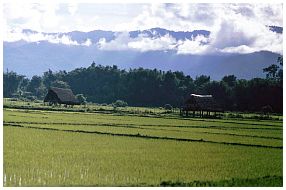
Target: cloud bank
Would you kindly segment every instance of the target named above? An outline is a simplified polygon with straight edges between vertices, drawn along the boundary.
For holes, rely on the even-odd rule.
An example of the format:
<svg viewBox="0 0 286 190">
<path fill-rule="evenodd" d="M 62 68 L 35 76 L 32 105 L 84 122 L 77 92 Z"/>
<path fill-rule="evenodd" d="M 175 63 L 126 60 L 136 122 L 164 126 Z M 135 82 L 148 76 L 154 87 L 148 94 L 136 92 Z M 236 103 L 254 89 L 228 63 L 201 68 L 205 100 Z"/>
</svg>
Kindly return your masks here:
<svg viewBox="0 0 286 190">
<path fill-rule="evenodd" d="M 132 25 L 140 29 L 150 28 L 158 26 L 176 31 L 208 30 L 212 34 L 206 39 L 202 36 L 195 39 L 175 42 L 171 40 L 166 44 L 166 41 L 161 40 L 160 44 L 165 44 L 165 50 L 174 49 L 180 54 L 202 54 L 219 52 L 222 53 L 250 53 L 260 51 L 267 51 L 282 54 L 283 46 L 283 35 L 269 30 L 269 25 L 282 26 L 283 20 L 282 4 L 153 4 L 150 6 L 146 6 L 143 12 L 132 21 Z M 141 50 L 145 50 L 147 45 L 141 42 Z M 116 39 L 112 44 L 115 46 Z"/>
<path fill-rule="evenodd" d="M 92 44 L 90 39 L 87 38 L 87 40 L 85 42 L 81 43 L 71 39 L 70 36 L 63 34 L 65 35 L 57 34 L 50 34 L 35 32 L 29 32 L 17 31 L 13 31 L 7 34 L 8 38 L 7 37 L 5 41 L 8 42 L 20 41 L 21 40 L 31 43 L 36 42 L 46 41 L 50 43 L 57 44 L 69 45 L 76 46 L 80 46 L 78 45 L 85 46 L 89 46 Z"/>
<path fill-rule="evenodd" d="M 238 53 L 242 54 L 260 51 L 267 51 L 282 54 L 283 46 L 283 35 L 269 30 L 269 26 L 283 26 L 283 17 L 282 4 L 145 4 L 140 7 L 133 4 L 127 4 L 124 9 L 117 5 L 96 5 L 99 13 L 91 12 L 85 7 L 80 4 L 57 4 L 53 5 L 33 4 L 24 4 L 23 7 L 4 5 L 4 22 L 5 24 L 4 41 L 16 41 L 20 39 L 30 42 L 34 42 L 45 40 L 51 43 L 59 43 L 67 45 L 83 45 L 88 46 L 93 45 L 97 45 L 99 49 L 106 50 L 129 50 L 142 52 L 159 50 L 162 51 L 175 51 L 179 54 L 200 54 L 223 53 Z M 71 40 L 68 36 L 48 35 L 43 33 L 31 34 L 27 35 L 20 32 L 23 28 L 27 28 L 39 31 L 55 31 L 59 32 L 77 30 L 84 31 L 97 29 L 119 31 L 115 39 L 108 42 L 104 37 L 96 44 L 93 44 L 89 38 L 83 43 Z M 175 31 L 182 31 L 205 30 L 210 31 L 210 36 L 197 36 L 191 39 L 177 40 L 172 36 L 168 34 L 162 36 L 150 37 L 142 35 L 132 39 L 127 31 L 148 29 L 156 27 L 164 28 Z M 100 14 L 100 10 L 101 6 L 105 7 L 105 13 Z M 112 15 L 112 17 L 106 15 Z"/>
</svg>

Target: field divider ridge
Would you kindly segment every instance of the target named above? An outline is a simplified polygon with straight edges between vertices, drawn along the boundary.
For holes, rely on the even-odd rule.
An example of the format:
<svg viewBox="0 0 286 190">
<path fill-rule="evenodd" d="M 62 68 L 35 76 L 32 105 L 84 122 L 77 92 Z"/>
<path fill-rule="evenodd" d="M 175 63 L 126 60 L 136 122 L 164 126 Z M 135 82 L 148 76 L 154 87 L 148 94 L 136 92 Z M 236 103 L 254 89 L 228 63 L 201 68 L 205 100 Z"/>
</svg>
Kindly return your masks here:
<svg viewBox="0 0 286 190">
<path fill-rule="evenodd" d="M 259 138 L 268 139 L 283 140 L 283 138 L 277 137 L 264 136 L 250 135 L 246 135 L 231 133 L 226 133 L 206 132 L 194 132 L 182 130 L 170 129 L 162 129 L 162 127 L 169 128 L 173 127 L 174 128 L 201 128 L 205 129 L 209 128 L 209 127 L 201 126 L 180 126 L 160 125 L 144 125 L 137 126 L 133 124 L 117 124 L 97 123 L 68 123 L 54 122 L 50 123 L 40 122 L 5 122 L 3 123 L 12 124 L 42 124 L 65 125 L 71 125 L 71 126 L 75 125 L 90 126 L 99 126 L 116 127 L 127 128 L 140 129 L 160 131 L 169 131 L 187 133 L 193 133 L 206 134 L 225 135 L 243 137 Z M 215 127 L 211 125 L 210 128 L 225 130 L 228 130 L 224 128 L 219 128 L 220 126 Z M 143 126 L 148 126 L 153 127 L 151 126 L 158 127 L 159 128 L 152 128 L 140 127 Z"/>
<path fill-rule="evenodd" d="M 259 145 L 240 143 L 228 142 L 224 142 L 210 141 L 202 139 L 188 139 L 184 138 L 164 137 L 152 136 L 137 134 L 130 134 L 114 133 L 104 132 L 94 131 L 74 130 L 59 129 L 53 128 L 36 127 L 30 126 L 25 126 L 17 124 L 12 124 L 4 123 L 4 125 L 12 127 L 27 128 L 41 130 L 46 130 L 64 132 L 82 133 L 91 134 L 107 135 L 116 136 L 121 136 L 130 137 L 141 138 L 150 139 L 169 140 L 179 141 L 192 142 L 211 143 L 218 144 L 231 145 L 244 146 L 249 147 L 266 148 L 283 149 L 283 146 L 275 146 Z"/>
</svg>

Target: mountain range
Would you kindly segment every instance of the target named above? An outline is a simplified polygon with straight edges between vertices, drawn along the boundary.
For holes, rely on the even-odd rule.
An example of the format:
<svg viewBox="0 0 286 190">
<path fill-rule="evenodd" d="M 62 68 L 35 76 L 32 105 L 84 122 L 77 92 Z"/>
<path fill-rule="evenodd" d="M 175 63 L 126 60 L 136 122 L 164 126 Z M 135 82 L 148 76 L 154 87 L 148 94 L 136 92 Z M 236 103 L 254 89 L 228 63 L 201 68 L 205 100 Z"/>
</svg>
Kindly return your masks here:
<svg viewBox="0 0 286 190">
<path fill-rule="evenodd" d="M 233 74 L 239 78 L 249 79 L 256 77 L 266 77 L 262 69 L 270 65 L 275 63 L 279 54 L 263 51 L 245 54 L 232 53 L 218 54 L 208 54 L 204 55 L 196 54 L 179 54 L 173 50 L 164 50 L 136 51 L 128 49 L 105 49 L 99 48 L 98 44 L 104 39 L 105 43 L 114 41 L 121 33 L 111 31 L 95 30 L 96 31 L 86 32 L 76 31 L 64 33 L 41 33 L 45 36 L 56 36 L 58 40 L 66 36 L 69 41 L 75 42 L 80 45 L 73 45 L 62 43 L 57 43 L 43 39 L 36 41 L 21 40 L 10 42 L 4 40 L 3 46 L 4 70 L 14 71 L 30 78 L 34 75 L 41 75 L 50 68 L 53 71 L 65 70 L 69 71 L 76 68 L 83 67 L 88 67 L 93 61 L 97 64 L 106 65 L 116 65 L 122 69 L 136 68 L 141 67 L 145 68 L 177 71 L 182 71 L 193 78 L 202 74 L 211 76 L 211 79 L 220 80 L 223 76 Z M 140 31 L 132 31 L 128 32 L 128 38 L 133 39 L 144 36 L 154 39 L 167 35 L 178 41 L 181 40 L 191 40 L 199 36 L 209 37 L 210 32 L 205 30 L 196 30 L 189 32 L 180 31 L 178 32 L 168 30 L 161 28 L 152 28 L 152 29 Z M 275 26 L 269 26 L 269 29 L 278 33 L 282 33 L 282 28 Z M 39 34 L 38 32 L 26 29 L 21 32 L 25 35 Z"/>
</svg>

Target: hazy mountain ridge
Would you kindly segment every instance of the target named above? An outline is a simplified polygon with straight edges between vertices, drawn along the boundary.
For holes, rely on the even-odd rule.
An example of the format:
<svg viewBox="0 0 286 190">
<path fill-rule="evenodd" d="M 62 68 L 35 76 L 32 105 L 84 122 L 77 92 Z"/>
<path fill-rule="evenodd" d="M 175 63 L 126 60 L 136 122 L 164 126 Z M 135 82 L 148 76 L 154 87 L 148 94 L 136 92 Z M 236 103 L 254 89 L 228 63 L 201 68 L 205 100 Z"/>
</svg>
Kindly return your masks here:
<svg viewBox="0 0 286 190">
<path fill-rule="evenodd" d="M 125 69 L 142 67 L 151 69 L 155 68 L 163 70 L 178 70 L 190 75 L 194 78 L 197 75 L 205 74 L 210 75 L 212 79 L 220 79 L 226 75 L 233 74 L 240 78 L 245 78 L 264 77 L 262 69 L 276 62 L 278 54 L 265 51 L 247 54 L 233 54 L 201 55 L 190 55 L 192 54 L 180 55 L 173 51 L 148 51 L 144 52 L 127 50 L 115 51 L 106 51 L 101 49 L 96 45 L 100 39 L 104 38 L 107 42 L 114 40 L 118 32 L 97 30 L 89 32 L 84 32 L 76 31 L 65 33 L 43 33 L 46 35 L 68 36 L 70 39 L 82 44 L 89 38 L 93 45 L 87 46 L 77 46 L 51 43 L 47 41 L 33 42 L 29 43 L 23 40 L 14 42 L 4 42 L 3 54 L 4 62 L 4 70 L 9 69 L 30 77 L 34 75 L 40 75 L 49 69 L 54 71 L 65 70 L 69 71 L 79 67 L 88 67 L 94 60 L 97 64 L 108 65 L 117 65 L 121 68 Z M 169 35 L 177 40 L 191 39 L 201 34 L 206 37 L 210 35 L 210 31 L 201 30 L 197 30 L 190 32 L 177 32 L 159 28 L 152 28 L 152 29 L 140 31 L 130 31 L 128 36 L 135 38 L 141 35 L 147 36 L 153 38 L 157 38 L 165 35 Z M 282 32 L 282 28 L 270 26 L 270 30 L 275 30 L 275 32 Z M 31 30 L 22 30 L 26 34 L 38 33 Z"/>
<path fill-rule="evenodd" d="M 205 30 L 183 31 L 174 31 L 168 30 L 161 28 L 150 28 L 152 29 L 144 30 L 139 30 L 127 32 L 131 38 L 136 38 L 140 36 L 141 35 L 152 38 L 157 38 L 162 36 L 169 35 L 177 40 L 181 40 L 190 39 L 197 37 L 198 35 L 202 35 L 206 37 L 210 36 L 210 32 Z M 115 39 L 116 36 L 126 32 L 118 32 L 99 30 L 95 30 L 89 32 L 75 31 L 64 33 L 41 33 L 44 35 L 56 35 L 59 37 L 66 36 L 70 37 L 70 39 L 79 43 L 83 43 L 84 42 L 88 39 L 90 39 L 92 43 L 96 43 L 101 39 L 105 38 L 104 39 L 108 42 Z M 39 32 L 27 29 L 21 31 L 25 34 L 38 34 Z"/>
</svg>

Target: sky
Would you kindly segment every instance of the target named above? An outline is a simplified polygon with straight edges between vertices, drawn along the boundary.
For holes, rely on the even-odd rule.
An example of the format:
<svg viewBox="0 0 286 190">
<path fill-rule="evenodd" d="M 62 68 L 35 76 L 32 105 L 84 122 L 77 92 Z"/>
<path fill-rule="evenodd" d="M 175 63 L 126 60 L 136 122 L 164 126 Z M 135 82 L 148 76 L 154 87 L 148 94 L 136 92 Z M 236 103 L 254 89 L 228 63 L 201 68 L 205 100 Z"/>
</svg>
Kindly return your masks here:
<svg viewBox="0 0 286 190">
<path fill-rule="evenodd" d="M 20 39 L 33 42 L 45 39 L 53 43 L 62 43 L 68 45 L 92 45 L 88 40 L 84 43 L 80 44 L 66 36 L 60 38 L 55 35 L 47 35 L 42 33 L 54 33 L 76 31 L 109 30 L 122 32 L 114 41 L 106 42 L 104 38 L 96 45 L 100 48 L 107 50 L 118 49 L 131 49 L 140 51 L 159 50 L 175 50 L 182 54 L 187 53 L 200 54 L 216 52 L 233 53 L 250 53 L 264 50 L 282 54 L 283 46 L 283 35 L 275 33 L 269 30 L 268 26 L 278 26 L 283 27 L 283 5 L 278 3 L 264 4 L 232 4 L 206 3 L 202 4 L 194 3 L 179 3 L 159 3 L 155 4 L 147 3 L 140 3 L 132 4 L 128 3 L 112 4 L 86 3 L 48 3 L 44 4 L 34 3 L 20 3 L 7 3 L 3 4 L 4 32 L 4 41 L 16 41 Z M 178 31 L 209 30 L 211 33 L 209 37 L 198 36 L 198 37 L 190 40 L 178 41 L 168 35 L 157 38 L 148 38 L 145 36 L 140 36 L 136 39 L 131 39 L 126 31 L 150 29 L 156 27 L 164 28 L 169 30 Z M 28 36 L 22 33 L 22 29 L 30 29 L 41 33 L 35 34 Z"/>
</svg>

